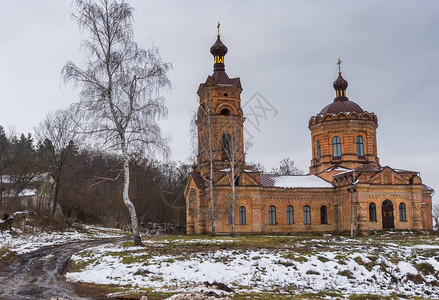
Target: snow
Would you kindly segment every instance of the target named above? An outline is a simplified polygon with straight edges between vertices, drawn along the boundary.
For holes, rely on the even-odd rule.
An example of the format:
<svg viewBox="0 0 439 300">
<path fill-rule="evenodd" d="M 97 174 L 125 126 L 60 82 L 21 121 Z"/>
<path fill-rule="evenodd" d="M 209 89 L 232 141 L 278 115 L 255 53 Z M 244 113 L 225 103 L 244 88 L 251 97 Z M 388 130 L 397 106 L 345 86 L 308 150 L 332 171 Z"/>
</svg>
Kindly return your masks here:
<svg viewBox="0 0 439 300">
<path fill-rule="evenodd" d="M 76 241 L 81 241 L 100 238 L 104 238 L 119 237 L 125 233 L 118 229 L 100 227 L 96 226 L 83 226 L 88 230 L 84 231 L 79 231 L 73 229 L 61 232 L 45 232 L 35 228 L 27 227 L 28 233 L 23 233 L 17 229 L 10 231 L 8 230 L 0 233 L 0 249 L 5 249 L 6 251 L 18 254 L 22 254 L 34 251 L 42 247 Z M 6 253 L 2 255 L 8 255 Z"/>
<path fill-rule="evenodd" d="M 34 196 L 36 195 L 36 191 L 38 190 L 35 189 L 24 189 L 24 190 L 20 192 L 19 196 Z"/>
<path fill-rule="evenodd" d="M 316 250 L 303 253 L 286 248 L 248 250 L 224 249 L 176 255 L 152 255 L 148 248 L 123 247 L 119 244 L 98 246 L 72 257 L 73 261 L 92 261 L 85 269 L 78 272 L 67 273 L 67 280 L 103 284 L 129 285 L 141 288 L 150 288 L 158 292 L 194 292 L 194 287 L 205 281 L 223 283 L 233 288 L 235 293 L 278 291 L 282 293 L 294 292 L 299 293 L 337 292 L 345 295 L 356 294 L 374 294 L 387 296 L 393 293 L 415 296 L 439 297 L 439 289 L 430 283 L 438 279 L 431 275 L 424 275 L 425 283 L 417 284 L 407 278 L 409 274 L 420 274 L 415 266 L 420 263 L 429 263 L 439 272 L 439 257 L 426 257 L 418 254 L 423 251 L 418 246 L 405 246 L 389 244 L 377 246 L 372 239 L 364 241 L 337 237 L 332 237 L 325 239 L 311 239 L 305 242 Z M 177 239 L 172 243 L 199 243 L 202 239 Z M 121 256 L 113 254 L 121 253 L 136 258 L 130 263 L 123 262 Z M 149 240 L 154 247 L 169 245 L 169 241 Z M 204 239 L 204 243 L 228 243 L 229 239 L 212 240 Z M 434 239 L 432 243 L 426 246 L 439 250 L 438 239 Z M 399 278 L 396 283 L 393 278 Z"/>
<path fill-rule="evenodd" d="M 273 176 L 274 184 L 275 187 L 290 188 L 298 188 L 302 187 L 307 188 L 326 188 L 324 187 L 333 188 L 332 184 L 314 175 L 298 175 L 296 176 Z"/>
<path fill-rule="evenodd" d="M 412 274 L 418 274 L 418 270 L 413 266 L 410 263 L 406 262 L 399 262 L 398 264 L 398 268 L 403 276 L 409 273 Z"/>
</svg>

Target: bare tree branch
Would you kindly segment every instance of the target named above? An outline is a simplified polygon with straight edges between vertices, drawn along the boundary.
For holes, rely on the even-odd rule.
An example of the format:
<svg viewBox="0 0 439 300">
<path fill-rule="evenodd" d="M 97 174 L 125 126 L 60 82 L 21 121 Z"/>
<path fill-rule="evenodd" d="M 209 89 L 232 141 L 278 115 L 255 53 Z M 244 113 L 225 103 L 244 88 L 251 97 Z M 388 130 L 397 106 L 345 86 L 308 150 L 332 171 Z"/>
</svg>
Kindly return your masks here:
<svg viewBox="0 0 439 300">
<path fill-rule="evenodd" d="M 133 8 L 123 1 L 109 0 L 75 0 L 76 11 L 72 16 L 82 31 L 89 36 L 81 45 L 88 53 L 88 60 L 83 69 L 70 62 L 65 65 L 62 71 L 65 82 L 72 82 L 81 88 L 80 95 L 80 101 L 70 108 L 80 120 L 82 132 L 92 135 L 94 139 L 111 151 L 120 151 L 122 156 L 124 177 L 123 200 L 130 213 L 135 244 L 141 244 L 136 213 L 134 206 L 128 195 L 130 169 L 129 164 L 130 154 L 140 148 L 145 148 L 149 150 L 158 149 L 167 153 L 167 148 L 157 121 L 166 116 L 167 111 L 160 93 L 163 88 L 170 87 L 170 82 L 166 74 L 171 68 L 170 63 L 164 63 L 157 48 L 145 50 L 139 47 L 133 39 Z"/>
</svg>

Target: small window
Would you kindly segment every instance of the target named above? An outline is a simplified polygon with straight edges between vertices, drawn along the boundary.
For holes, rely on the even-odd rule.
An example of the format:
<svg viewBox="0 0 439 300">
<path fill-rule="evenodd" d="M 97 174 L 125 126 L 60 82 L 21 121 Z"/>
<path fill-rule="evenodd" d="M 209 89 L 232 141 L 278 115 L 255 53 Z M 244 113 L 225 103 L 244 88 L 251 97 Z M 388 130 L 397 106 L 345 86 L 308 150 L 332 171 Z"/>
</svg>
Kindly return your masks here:
<svg viewBox="0 0 439 300">
<path fill-rule="evenodd" d="M 320 210 L 321 218 L 321 224 L 328 224 L 328 219 L 327 208 L 326 206 L 322 206 Z"/>
<path fill-rule="evenodd" d="M 224 93 L 224 97 L 228 97 L 228 93 Z"/>
<path fill-rule="evenodd" d="M 231 114 L 230 110 L 226 108 L 225 108 L 221 110 L 220 114 L 224 116 L 230 116 Z"/>
<path fill-rule="evenodd" d="M 334 136 L 332 140 L 333 148 L 333 157 L 341 157 L 341 141 L 339 137 L 338 136 Z"/>
<path fill-rule="evenodd" d="M 246 223 L 246 208 L 243 206 L 242 205 L 239 209 L 239 224 L 241 225 L 245 225 Z"/>
<path fill-rule="evenodd" d="M 240 177 L 238 176 L 236 177 L 234 182 L 235 186 L 239 186 L 240 181 Z"/>
<path fill-rule="evenodd" d="M 275 205 L 274 207 L 273 205 L 269 207 L 269 225 L 275 225 L 276 223 L 276 210 Z"/>
<path fill-rule="evenodd" d="M 370 203 L 369 206 L 369 220 L 371 221 L 375 221 L 375 222 L 377 221 L 376 214 L 376 207 L 375 203 Z"/>
<path fill-rule="evenodd" d="M 317 160 L 320 160 L 321 156 L 321 151 L 320 142 L 318 139 L 316 142 Z"/>
<path fill-rule="evenodd" d="M 357 136 L 356 141 L 357 156 L 360 157 L 364 157 L 364 148 L 363 137 L 361 136 Z"/>
<path fill-rule="evenodd" d="M 304 214 L 304 224 L 311 224 L 311 211 L 309 206 L 305 206 L 303 210 Z"/>
<path fill-rule="evenodd" d="M 233 212 L 232 207 L 229 207 L 227 211 L 228 215 L 228 223 L 230 226 L 233 222 L 233 218 L 232 213 L 232 210 Z"/>
<path fill-rule="evenodd" d="M 294 210 L 292 206 L 290 204 L 288 207 L 287 205 L 286 212 L 286 220 L 288 225 L 293 224 L 294 224 Z"/>
<path fill-rule="evenodd" d="M 400 203 L 399 208 L 400 221 L 407 221 L 406 214 L 406 205 L 404 203 Z"/>
</svg>

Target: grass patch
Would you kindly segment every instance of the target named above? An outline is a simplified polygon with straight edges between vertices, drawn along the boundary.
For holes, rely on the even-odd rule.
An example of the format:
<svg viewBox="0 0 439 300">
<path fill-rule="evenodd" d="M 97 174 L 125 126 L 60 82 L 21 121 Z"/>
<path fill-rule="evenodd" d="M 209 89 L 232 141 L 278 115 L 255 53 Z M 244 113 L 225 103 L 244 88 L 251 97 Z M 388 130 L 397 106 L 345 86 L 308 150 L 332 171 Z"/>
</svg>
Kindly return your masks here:
<svg viewBox="0 0 439 300">
<path fill-rule="evenodd" d="M 87 266 L 95 264 L 97 261 L 97 259 L 86 259 L 84 260 L 70 260 L 69 263 L 68 268 L 68 272 L 79 272 L 84 270 Z"/>
<path fill-rule="evenodd" d="M 371 294 L 356 294 L 349 296 L 349 299 L 356 300 L 373 300 L 390 299 L 400 299 L 396 296 L 398 295 L 391 295 L 387 296 Z"/>
<path fill-rule="evenodd" d="M 143 263 L 149 260 L 152 256 L 148 254 L 144 254 L 142 255 L 124 256 L 122 258 L 121 262 L 124 264 L 141 263 Z"/>
<path fill-rule="evenodd" d="M 283 258 L 293 260 L 301 263 L 309 261 L 308 260 L 308 258 L 307 258 L 302 255 L 298 256 L 294 253 L 292 252 L 288 252 L 282 256 Z"/>
<path fill-rule="evenodd" d="M 420 284 L 424 283 L 425 280 L 424 279 L 422 275 L 420 274 L 415 274 L 417 275 L 413 274 L 410 273 L 406 275 L 407 280 L 409 280 L 415 283 L 416 284 Z"/>
<path fill-rule="evenodd" d="M 324 263 L 329 262 L 327 261 L 331 261 L 327 258 L 322 256 L 318 256 L 317 258 Z"/>
<path fill-rule="evenodd" d="M 354 277 L 351 271 L 349 270 L 341 270 L 343 271 L 339 271 L 337 274 L 341 276 L 344 276 L 350 279 L 354 279 Z"/>
<path fill-rule="evenodd" d="M 424 262 L 425 263 L 420 263 L 415 265 L 415 268 L 420 272 L 425 275 L 433 274 L 435 273 L 435 269 L 434 268 L 431 264 Z"/>
<path fill-rule="evenodd" d="M 319 275 L 321 274 L 317 271 L 313 270 L 308 270 L 306 273 L 306 274 L 311 275 Z"/>
<path fill-rule="evenodd" d="M 365 262 L 360 256 L 358 256 L 353 259 L 357 264 L 364 266 L 369 272 L 373 269 L 372 268 L 377 264 L 373 261 L 369 262 Z"/>
</svg>

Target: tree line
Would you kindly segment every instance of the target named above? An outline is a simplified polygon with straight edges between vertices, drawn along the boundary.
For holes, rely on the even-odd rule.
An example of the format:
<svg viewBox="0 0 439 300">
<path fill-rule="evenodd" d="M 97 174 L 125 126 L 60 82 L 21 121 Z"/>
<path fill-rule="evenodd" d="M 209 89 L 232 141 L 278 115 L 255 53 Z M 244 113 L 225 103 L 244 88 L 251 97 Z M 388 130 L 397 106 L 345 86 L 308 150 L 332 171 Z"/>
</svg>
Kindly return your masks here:
<svg viewBox="0 0 439 300">
<path fill-rule="evenodd" d="M 0 126 L 0 182 L 1 188 L 0 209 L 4 213 L 26 208 L 20 200 L 27 190 L 36 190 L 38 202 L 32 209 L 36 215 L 50 221 L 54 219 L 93 223 L 129 229 L 130 221 L 129 214 L 120 198 L 123 188 L 123 179 L 120 155 L 83 145 L 73 139 L 60 143 L 61 138 L 55 139 L 59 127 L 55 126 L 49 127 L 52 139 L 46 136 L 48 123 L 53 125 L 54 115 L 61 115 L 62 111 L 48 116 L 35 130 L 35 137 L 31 134 L 6 134 L 4 128 Z M 129 194 L 137 210 L 140 224 L 161 223 L 185 224 L 185 204 L 183 193 L 190 168 L 185 163 L 163 162 L 148 158 L 140 152 L 130 156 L 130 187 Z"/>
</svg>

